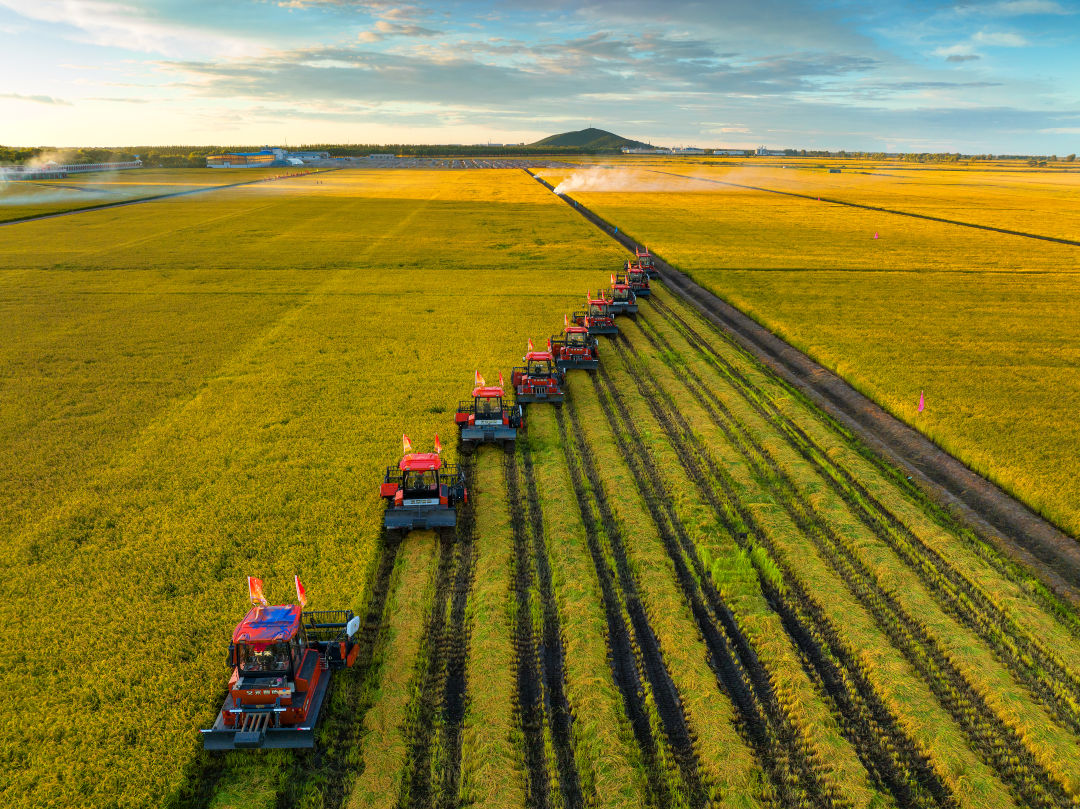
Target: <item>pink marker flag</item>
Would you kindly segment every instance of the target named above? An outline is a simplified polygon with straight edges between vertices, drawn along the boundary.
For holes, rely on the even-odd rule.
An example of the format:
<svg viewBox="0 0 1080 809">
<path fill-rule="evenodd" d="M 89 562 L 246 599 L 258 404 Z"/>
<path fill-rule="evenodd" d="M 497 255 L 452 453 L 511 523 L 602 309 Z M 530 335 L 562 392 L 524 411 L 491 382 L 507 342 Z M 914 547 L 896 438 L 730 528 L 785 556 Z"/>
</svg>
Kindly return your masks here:
<svg viewBox="0 0 1080 809">
<path fill-rule="evenodd" d="M 877 232 L 876 231 L 873 238 L 876 239 L 880 238 L 879 237 L 879 233 Z"/>
<path fill-rule="evenodd" d="M 918 407 L 918 412 L 923 412 L 925 408 L 925 404 L 924 395 L 922 391 L 920 391 L 920 397 Z"/>
</svg>

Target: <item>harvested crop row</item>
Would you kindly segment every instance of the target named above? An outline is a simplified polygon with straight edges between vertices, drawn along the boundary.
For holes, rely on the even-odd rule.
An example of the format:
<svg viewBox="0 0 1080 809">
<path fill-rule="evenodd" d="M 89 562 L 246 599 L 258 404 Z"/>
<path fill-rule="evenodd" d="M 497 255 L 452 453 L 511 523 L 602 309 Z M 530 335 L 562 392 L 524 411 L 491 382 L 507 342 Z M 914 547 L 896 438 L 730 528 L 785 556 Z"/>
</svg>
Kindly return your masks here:
<svg viewBox="0 0 1080 809">
<path fill-rule="evenodd" d="M 578 809 L 584 805 L 580 778 L 575 757 L 571 710 L 566 695 L 564 654 L 559 615 L 553 588 L 551 565 L 547 548 L 541 503 L 529 444 L 522 443 L 521 456 L 524 477 L 531 548 L 542 622 L 539 651 L 542 660 L 543 698 L 549 712 L 547 718 L 554 750 L 563 806 L 567 809 Z"/>
<path fill-rule="evenodd" d="M 810 505 L 805 495 L 778 466 L 767 468 L 751 453 L 745 453 L 744 457 L 760 483 L 776 498 L 792 521 L 812 543 L 834 572 L 869 610 L 882 631 L 922 675 L 943 705 L 965 731 L 973 748 L 992 766 L 1021 799 L 1036 805 L 1055 806 L 1066 805 L 1068 798 L 1059 777 L 1055 779 L 1036 758 L 1015 729 L 997 714 L 977 687 L 962 671 L 923 624 L 906 611 L 894 595 L 886 592 L 873 574 L 836 532 Z M 701 456 L 716 474 L 720 471 L 706 448 L 698 446 Z M 714 410 L 710 415 L 719 427 L 723 422 Z M 688 426 L 683 421 L 678 427 L 690 435 Z M 691 382 L 683 382 L 693 395 L 695 388 Z M 619 347 L 624 352 L 633 350 L 626 344 Z M 674 411 L 676 423 L 682 417 Z M 704 396 L 698 401 L 705 408 Z"/>
<path fill-rule="evenodd" d="M 714 591 L 708 599 L 703 591 L 700 580 L 692 574 L 683 553 L 694 555 L 693 545 L 671 503 L 670 496 L 642 448 L 640 434 L 628 414 L 620 412 L 621 420 L 614 415 L 620 404 L 613 395 L 614 388 L 603 369 L 604 384 L 594 377 L 594 387 L 617 446 L 635 481 L 674 569 L 675 578 L 708 650 L 708 656 L 718 684 L 737 707 L 740 726 L 753 748 L 757 759 L 768 773 L 780 805 L 797 805 L 808 801 L 816 806 L 825 803 L 827 790 L 820 781 L 807 753 L 780 707 L 768 676 L 734 616 Z"/>
<path fill-rule="evenodd" d="M 601 496 L 592 485 L 585 467 L 585 443 L 578 428 L 571 439 L 563 413 L 557 409 L 556 418 L 564 454 L 585 530 L 588 547 L 601 592 L 607 621 L 609 657 L 615 682 L 622 694 L 624 706 L 639 747 L 653 802 L 662 806 L 671 805 L 680 793 L 681 778 L 666 766 L 666 752 L 663 739 L 668 726 L 660 729 L 660 739 L 654 726 L 649 704 L 645 698 L 645 682 L 654 695 L 654 678 L 667 680 L 659 684 L 668 697 L 664 706 L 668 711 L 667 720 L 677 724 L 681 719 L 684 741 L 684 750 L 692 756 L 692 749 L 677 695 L 661 659 L 643 610 L 639 610 L 639 626 L 628 625 L 622 604 L 620 583 L 604 553 L 601 534 L 614 545 L 619 539 L 609 539 L 607 532 L 616 530 L 611 520 L 605 520 L 599 506 Z M 646 667 L 642 640 L 653 654 Z M 644 640 L 636 636 L 640 627 L 648 633 Z"/>
<path fill-rule="evenodd" d="M 942 554 L 923 541 L 804 430 L 755 387 L 739 369 L 709 348 L 703 337 L 679 315 L 658 299 L 655 303 L 658 312 L 684 335 L 691 346 L 710 362 L 764 421 L 807 461 L 866 527 L 885 543 L 918 577 L 944 610 L 982 638 L 1019 681 L 1023 682 L 1051 713 L 1075 732 L 1080 732 L 1080 676 L 1068 668 L 1059 655 L 1018 623 L 988 592 L 950 563 Z M 718 409 L 725 407 L 713 391 L 704 385 L 702 389 Z M 658 349 L 671 350 L 670 344 L 660 336 L 654 336 Z"/>
<path fill-rule="evenodd" d="M 726 436 L 755 468 L 759 479 L 766 480 L 793 520 L 814 543 L 825 537 L 829 546 L 822 556 L 843 557 L 843 564 L 856 566 L 864 584 L 887 596 L 908 617 L 900 619 L 917 626 L 926 643 L 932 642 L 937 654 L 947 658 L 952 674 L 966 682 L 965 689 L 977 694 L 990 722 L 999 722 L 1010 729 L 1004 744 L 1018 745 L 1023 738 L 1021 768 L 1025 766 L 1025 754 L 1039 768 L 1058 781 L 1070 793 L 1077 789 L 1075 773 L 1060 763 L 1079 756 L 1076 739 L 1031 705 L 1039 700 L 1039 692 L 1015 693 L 1012 679 L 987 656 L 981 660 L 982 651 L 968 641 L 965 633 L 943 616 L 939 620 L 924 602 L 914 600 L 917 588 L 886 585 L 899 579 L 897 570 L 881 567 L 886 563 L 846 538 L 846 534 L 833 527 L 845 512 L 825 512 L 819 504 L 812 504 L 806 496 L 807 480 L 797 480 L 782 468 L 775 451 L 766 451 L 741 421 L 731 413 L 692 369 L 687 369 L 682 381 L 717 425 L 727 424 Z M 844 580 L 851 584 L 850 575 L 845 572 Z M 653 334 L 652 339 L 662 341 L 661 336 Z M 1042 694 L 1050 690 L 1043 685 Z"/>
<path fill-rule="evenodd" d="M 434 591 L 434 578 L 437 543 L 431 534 L 414 534 L 399 553 L 400 569 L 388 607 L 386 645 L 375 664 L 381 676 L 371 675 L 370 689 L 378 695 L 370 709 L 362 713 L 363 733 L 360 762 L 362 769 L 345 801 L 350 809 L 393 809 L 397 804 L 407 751 L 405 735 L 405 716 L 411 692 L 420 673 L 416 665 L 421 642 L 424 617 L 430 609 Z"/>
<path fill-rule="evenodd" d="M 533 470 L 537 490 L 543 493 L 540 505 L 548 540 L 552 593 L 557 609 L 565 671 L 566 697 L 571 712 L 574 753 L 585 805 L 616 809 L 635 809 L 647 803 L 649 791 L 645 757 L 638 746 L 635 730 L 625 710 L 626 700 L 616 676 L 615 657 L 609 654 L 608 614 L 604 608 L 603 595 L 593 569 L 586 531 L 554 414 L 550 409 L 540 409 L 529 415 L 529 431 L 523 439 Z"/>
<path fill-rule="evenodd" d="M 728 469 L 729 459 L 719 462 L 708 452 L 656 387 L 658 394 L 645 399 L 655 407 L 654 413 L 688 474 L 703 498 L 710 506 L 725 529 L 741 543 L 755 569 L 758 580 L 772 580 L 777 587 L 806 603 L 812 603 L 811 592 L 820 599 L 825 581 L 810 578 L 814 583 L 812 588 L 802 581 L 781 551 L 779 539 L 785 531 L 758 508 L 747 505 L 761 499 L 754 486 L 736 480 Z M 853 618 L 850 606 L 847 611 L 835 610 L 831 618 L 833 627 L 843 626 Z M 648 372 L 639 365 L 634 365 L 635 375 Z M 928 732 L 929 728 L 923 726 L 919 728 L 920 739 Z M 670 384 L 673 391 L 678 384 L 673 377 L 664 384 Z M 721 433 L 718 443 L 710 443 L 714 446 L 722 446 L 725 440 Z M 798 565 L 801 573 L 806 563 L 800 559 Z M 931 780 L 923 787 L 934 790 Z M 897 685 L 898 680 L 889 680 L 890 687 Z M 911 698 L 910 689 L 904 688 L 905 693 Z M 941 728 L 935 728 L 933 732 L 940 734 Z M 866 647 L 855 647 L 864 653 Z M 892 702 L 893 712 L 898 706 Z"/>
<path fill-rule="evenodd" d="M 786 750 L 788 761 L 799 762 L 802 777 L 818 778 L 808 765 L 814 754 L 806 748 L 805 731 L 796 733 L 792 725 L 799 725 L 799 718 L 786 716 L 773 691 L 771 677 L 731 611 L 711 581 L 711 577 L 663 485 L 660 473 L 619 391 L 605 369 L 595 383 L 599 393 L 611 402 L 612 408 L 605 408 L 614 432 L 628 457 L 634 457 L 635 477 L 676 566 L 687 599 L 702 605 L 694 609 L 703 636 L 716 638 L 710 645 L 718 676 L 725 674 L 720 656 L 732 654 L 720 632 L 721 626 L 736 639 L 734 650 L 743 658 L 733 663 L 740 670 L 750 669 L 754 675 L 726 686 L 729 693 L 740 688 L 759 688 L 765 693 L 762 699 L 751 693 L 739 701 L 740 707 L 748 703 L 760 713 L 743 719 L 760 758 L 768 761 L 776 749 Z M 845 735 L 882 788 L 891 791 L 899 806 L 939 805 L 946 791 L 932 774 L 872 691 L 834 658 L 824 661 L 820 644 L 821 624 L 809 625 L 805 617 L 796 617 L 793 609 L 764 577 L 759 581 L 802 654 L 813 660 L 811 674 L 833 704 Z M 683 553 L 693 568 L 693 576 L 683 560 Z M 783 770 L 770 773 L 776 778 L 786 775 Z M 930 789 L 919 789 L 924 782 Z M 701 602 L 709 604 L 707 612 Z"/>
<path fill-rule="evenodd" d="M 467 642 L 468 660 L 464 674 L 467 693 L 461 739 L 460 768 L 455 768 L 451 757 L 447 756 L 439 806 L 452 807 L 463 805 L 484 809 L 511 809 L 525 804 L 525 786 L 522 770 L 523 751 L 514 716 L 513 600 L 511 590 L 513 555 L 510 516 L 505 497 L 502 452 L 486 448 L 476 455 L 468 505 L 459 512 L 459 529 L 469 530 L 469 513 L 475 514 L 473 587 L 469 595 L 462 637 Z M 456 789 L 448 776 L 456 775 L 456 769 L 460 769 L 460 789 Z"/>
</svg>

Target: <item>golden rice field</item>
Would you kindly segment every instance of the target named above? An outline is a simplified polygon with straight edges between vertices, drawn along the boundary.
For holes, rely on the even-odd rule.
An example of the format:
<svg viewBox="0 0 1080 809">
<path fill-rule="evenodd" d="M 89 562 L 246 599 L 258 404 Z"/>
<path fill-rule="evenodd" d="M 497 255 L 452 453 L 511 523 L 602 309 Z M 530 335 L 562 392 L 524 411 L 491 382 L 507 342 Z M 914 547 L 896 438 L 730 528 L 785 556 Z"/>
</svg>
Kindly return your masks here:
<svg viewBox="0 0 1080 809">
<path fill-rule="evenodd" d="M 384 466 L 398 459 L 402 431 L 425 450 L 437 431 L 454 457 L 453 413 L 478 368 L 490 379 L 519 360 L 528 336 L 540 341 L 624 260 L 624 251 L 522 171 L 348 170 L 0 228 L 0 527 L 4 685 L 11 729 L 0 738 L 0 800 L 12 807 L 545 807 L 1074 807 L 1080 800 L 1080 615 L 934 504 L 661 285 L 602 347 L 599 373 L 571 372 L 564 407 L 529 405 L 527 429 L 512 451 L 486 447 L 467 459 L 471 496 L 455 532 L 385 536 L 376 491 Z M 248 607 L 243 576 L 261 575 L 272 601 L 291 599 L 291 575 L 301 574 L 314 609 L 375 610 L 362 664 L 335 674 L 314 751 L 204 753 L 197 729 L 211 724 L 225 693 L 227 636 Z M 741 272 L 717 257 L 754 254 L 749 240 L 719 249 L 721 209 L 751 205 L 738 221 L 772 216 L 779 234 L 797 235 L 786 200 L 708 190 L 589 195 L 589 202 L 627 227 L 658 229 L 651 246 L 714 288 Z M 804 254 L 807 267 L 827 255 L 825 236 Z M 703 239 L 692 254 L 693 204 Z M 863 295 L 861 308 L 882 308 L 877 295 Z M 957 318 L 937 327 L 964 336 Z M 926 386 L 933 418 L 940 398 Z"/>
<path fill-rule="evenodd" d="M 815 201 L 817 196 L 1067 239 L 1080 238 L 1080 173 L 1009 171 L 887 169 L 870 163 L 859 173 L 830 174 L 821 169 L 706 165 L 654 161 L 654 168 L 687 176 L 687 180 L 643 169 L 630 172 L 631 183 L 655 189 L 641 192 L 574 192 L 574 196 L 697 280 L 833 370 L 898 417 L 916 426 L 955 456 L 1017 496 L 1075 536 L 1080 534 L 1080 467 L 1075 449 L 1080 443 L 1075 413 L 1080 405 L 1080 378 L 1073 372 L 1080 357 L 1080 321 L 1074 316 L 1080 297 L 1076 273 L 1080 247 Z M 807 195 L 809 199 L 689 180 L 692 176 Z M 916 413 L 920 391 L 925 391 L 927 410 Z M 564 176 L 550 171 L 543 176 L 556 183 Z"/>
</svg>

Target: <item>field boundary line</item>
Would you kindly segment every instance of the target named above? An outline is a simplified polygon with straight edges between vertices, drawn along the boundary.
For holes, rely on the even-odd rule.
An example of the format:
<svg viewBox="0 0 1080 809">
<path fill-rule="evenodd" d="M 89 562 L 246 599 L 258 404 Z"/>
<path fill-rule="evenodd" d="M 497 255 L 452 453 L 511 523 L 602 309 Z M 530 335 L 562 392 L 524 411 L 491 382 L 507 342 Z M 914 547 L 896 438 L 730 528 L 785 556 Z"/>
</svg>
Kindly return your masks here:
<svg viewBox="0 0 1080 809">
<path fill-rule="evenodd" d="M 975 472 L 916 429 L 899 419 L 838 376 L 731 304 L 654 254 L 655 262 L 666 286 L 727 338 L 734 342 L 885 462 L 900 470 L 917 489 L 953 518 L 967 524 L 984 541 L 1037 576 L 1052 591 L 1075 606 L 1080 604 L 1080 543 L 993 482 Z M 639 243 L 568 195 L 559 195 L 561 200 L 632 253 Z M 527 171 L 538 182 L 554 192 L 553 185 Z"/>
<path fill-rule="evenodd" d="M 915 218 L 1022 237 L 1047 241 L 1074 246 L 1080 246 L 1080 241 L 1025 232 L 989 225 L 985 225 L 912 212 L 853 202 L 803 193 L 742 184 L 691 175 L 678 174 L 649 168 L 650 172 L 676 177 L 781 195 L 817 202 L 828 203 L 861 209 Z"/>
<path fill-rule="evenodd" d="M 203 187 L 176 192 L 171 192 L 121 201 L 102 203 L 80 207 L 69 210 L 36 215 L 8 220 L 0 221 L 0 226 L 14 225 L 60 217 L 69 216 L 86 212 L 109 209 L 178 197 L 226 189 L 285 179 L 294 179 L 295 175 L 287 177 L 267 177 L 223 185 Z M 312 172 L 308 172 L 301 176 L 342 170 L 336 168 Z"/>
</svg>

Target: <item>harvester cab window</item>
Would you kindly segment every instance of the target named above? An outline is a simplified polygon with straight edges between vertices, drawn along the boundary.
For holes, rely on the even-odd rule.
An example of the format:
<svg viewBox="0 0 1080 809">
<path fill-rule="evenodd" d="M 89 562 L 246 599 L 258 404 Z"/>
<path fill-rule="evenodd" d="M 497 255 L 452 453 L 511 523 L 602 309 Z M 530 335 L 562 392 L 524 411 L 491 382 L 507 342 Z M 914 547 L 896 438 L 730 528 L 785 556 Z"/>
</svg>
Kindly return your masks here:
<svg viewBox="0 0 1080 809">
<path fill-rule="evenodd" d="M 547 361 L 533 361 L 529 363 L 529 376 L 546 376 L 549 372 Z"/>
<path fill-rule="evenodd" d="M 585 345 L 585 335 L 581 333 L 576 332 L 568 334 L 568 345 L 578 347 Z"/>
<path fill-rule="evenodd" d="M 590 315 L 595 316 L 601 316 L 605 315 L 604 307 L 598 304 L 590 304 Z"/>
<path fill-rule="evenodd" d="M 436 479 L 434 471 L 429 470 L 427 471 L 408 471 L 403 488 L 408 491 L 426 491 L 436 488 Z"/>
<path fill-rule="evenodd" d="M 500 416 L 502 411 L 501 399 L 497 397 L 477 397 L 475 404 L 475 412 L 476 416 L 481 417 Z"/>
<path fill-rule="evenodd" d="M 289 643 L 255 643 L 237 645 L 237 664 L 243 674 L 255 674 L 281 672 L 289 670 L 291 655 L 291 648 Z"/>
</svg>

